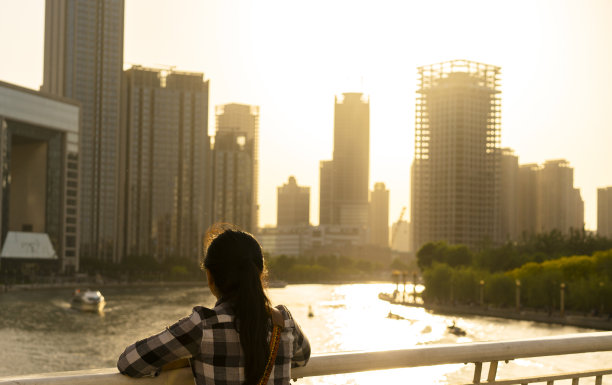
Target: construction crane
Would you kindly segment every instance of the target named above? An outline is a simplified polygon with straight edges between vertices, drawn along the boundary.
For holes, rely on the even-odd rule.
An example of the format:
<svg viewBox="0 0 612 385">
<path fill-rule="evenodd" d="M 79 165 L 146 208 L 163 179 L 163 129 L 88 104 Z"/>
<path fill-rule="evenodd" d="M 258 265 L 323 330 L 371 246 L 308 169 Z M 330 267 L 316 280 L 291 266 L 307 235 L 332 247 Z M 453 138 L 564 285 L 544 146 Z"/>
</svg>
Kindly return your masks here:
<svg viewBox="0 0 612 385">
<path fill-rule="evenodd" d="M 401 212 L 398 219 L 396 223 L 395 229 L 393 231 L 391 239 L 391 247 L 393 250 L 395 240 L 398 230 L 400 226 L 400 222 L 402 221 L 406 210 L 406 206 L 403 206 L 401 210 Z"/>
</svg>

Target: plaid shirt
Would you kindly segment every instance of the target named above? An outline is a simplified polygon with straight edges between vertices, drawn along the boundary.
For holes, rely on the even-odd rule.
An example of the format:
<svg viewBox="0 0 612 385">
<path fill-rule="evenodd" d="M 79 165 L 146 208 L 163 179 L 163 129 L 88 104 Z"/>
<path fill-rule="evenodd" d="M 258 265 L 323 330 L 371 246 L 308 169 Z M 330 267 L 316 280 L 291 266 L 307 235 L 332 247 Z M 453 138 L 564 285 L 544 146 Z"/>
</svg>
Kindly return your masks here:
<svg viewBox="0 0 612 385">
<path fill-rule="evenodd" d="M 133 377 L 154 376 L 158 375 L 163 365 L 181 358 L 190 358 L 196 384 L 238 385 L 244 383 L 244 360 L 239 335 L 234 326 L 234 316 L 229 304 L 219 301 L 213 309 L 198 306 L 194 308 L 191 315 L 180 320 L 160 333 L 139 341 L 127 347 L 120 356 L 117 365 L 120 373 Z M 275 307 L 282 313 L 284 320 L 284 327 L 281 334 L 281 340 L 273 369 L 268 384 L 280 385 L 289 384 L 291 367 L 305 366 L 310 356 L 310 346 L 308 341 L 286 307 L 281 305 Z"/>
</svg>

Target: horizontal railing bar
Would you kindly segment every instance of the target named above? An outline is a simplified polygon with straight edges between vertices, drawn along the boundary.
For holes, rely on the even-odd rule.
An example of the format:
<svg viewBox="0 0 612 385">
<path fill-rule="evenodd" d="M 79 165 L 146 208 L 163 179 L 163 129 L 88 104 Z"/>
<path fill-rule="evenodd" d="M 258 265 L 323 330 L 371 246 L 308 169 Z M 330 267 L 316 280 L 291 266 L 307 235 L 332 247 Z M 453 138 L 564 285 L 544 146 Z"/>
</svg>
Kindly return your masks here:
<svg viewBox="0 0 612 385">
<path fill-rule="evenodd" d="M 409 349 L 371 352 L 360 352 L 314 355 L 306 367 L 292 369 L 291 377 L 296 378 L 408 367 L 429 366 L 460 363 L 502 361 L 520 358 L 550 356 L 605 351 L 612 351 L 612 332 L 587 333 L 497 342 L 481 342 L 461 344 L 420 346 Z M 9 377 L 0 378 L 0 385 L 31 385 L 38 384 L 45 385 L 60 384 L 67 385 L 134 384 L 133 379 L 118 374 L 115 368 Z M 178 383 L 193 383 L 192 371 L 188 368 L 162 372 L 158 377 L 149 379 L 147 385 Z"/>
<path fill-rule="evenodd" d="M 508 379 L 490 382 L 485 383 L 488 385 L 513 385 L 527 383 L 539 383 L 563 380 L 579 378 L 583 378 L 603 376 L 612 374 L 612 368 L 607 370 L 603 370 L 583 372 L 577 372 L 567 373 L 552 375 L 543 375 L 535 377 L 518 378 L 512 379 Z"/>
<path fill-rule="evenodd" d="M 421 346 L 409 349 L 371 352 L 342 353 L 310 358 L 312 363 L 302 368 L 297 368 L 292 371 L 292 377 L 296 378 L 356 372 L 372 370 L 380 370 L 406 367 L 429 366 L 459 363 L 501 361 L 523 358 L 561 355 L 603 351 L 612 351 L 612 332 L 597 332 L 499 342 L 481 342 L 461 344 Z"/>
</svg>

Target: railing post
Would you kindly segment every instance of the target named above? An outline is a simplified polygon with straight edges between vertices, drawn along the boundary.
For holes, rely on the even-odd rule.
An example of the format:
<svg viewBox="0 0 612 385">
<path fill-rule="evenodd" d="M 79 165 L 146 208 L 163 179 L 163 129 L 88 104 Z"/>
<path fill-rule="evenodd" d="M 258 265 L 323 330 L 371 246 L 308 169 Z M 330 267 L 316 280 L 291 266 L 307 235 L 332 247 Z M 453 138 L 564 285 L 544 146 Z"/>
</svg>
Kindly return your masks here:
<svg viewBox="0 0 612 385">
<path fill-rule="evenodd" d="M 492 361 L 490 364 L 487 380 L 488 382 L 492 382 L 495 381 L 498 365 L 498 361 Z"/>
<path fill-rule="evenodd" d="M 482 362 L 475 362 L 475 369 L 474 373 L 473 384 L 480 384 L 482 368 Z"/>
</svg>

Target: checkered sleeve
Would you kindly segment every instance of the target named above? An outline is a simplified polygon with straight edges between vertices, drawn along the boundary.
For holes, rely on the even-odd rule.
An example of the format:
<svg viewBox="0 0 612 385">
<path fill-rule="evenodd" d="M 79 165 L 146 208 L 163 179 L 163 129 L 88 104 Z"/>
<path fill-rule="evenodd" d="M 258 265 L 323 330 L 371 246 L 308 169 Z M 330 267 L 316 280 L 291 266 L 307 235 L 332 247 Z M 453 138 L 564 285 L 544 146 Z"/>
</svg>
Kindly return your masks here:
<svg viewBox="0 0 612 385">
<path fill-rule="evenodd" d="M 202 337 L 202 320 L 199 313 L 195 309 L 191 316 L 183 318 L 160 333 L 139 341 L 127 347 L 124 352 L 120 355 L 117 365 L 120 373 L 133 377 L 157 376 L 162 366 L 170 362 L 183 358 L 194 356 L 199 350 Z"/>
<path fill-rule="evenodd" d="M 293 336 L 293 354 L 291 360 L 291 367 L 298 367 L 305 366 L 310 358 L 311 350 L 309 342 L 296 320 L 292 317 L 290 311 L 285 307 L 282 308 L 285 310 L 289 317 L 293 322 L 294 327 L 292 332 Z"/>
</svg>

